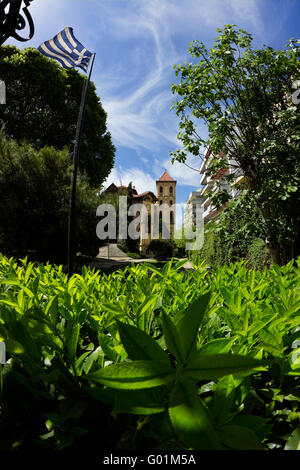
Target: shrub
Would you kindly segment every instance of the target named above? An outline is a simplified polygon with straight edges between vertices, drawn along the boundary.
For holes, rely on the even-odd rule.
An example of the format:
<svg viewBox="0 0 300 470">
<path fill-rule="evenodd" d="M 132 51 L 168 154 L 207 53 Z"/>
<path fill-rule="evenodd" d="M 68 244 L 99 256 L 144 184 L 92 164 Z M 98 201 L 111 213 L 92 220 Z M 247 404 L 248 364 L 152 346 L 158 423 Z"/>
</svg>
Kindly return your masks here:
<svg viewBox="0 0 300 470">
<path fill-rule="evenodd" d="M 263 269 L 266 267 L 270 267 L 271 263 L 270 255 L 268 251 L 265 243 L 262 239 L 258 238 L 257 238 L 252 241 L 252 242 L 248 249 L 248 256 L 247 256 L 250 262 L 250 266 L 255 269 L 259 269 L 257 270 Z"/>
<path fill-rule="evenodd" d="M 180 271 L 185 261 L 179 263 L 167 262 L 162 270 L 150 264 L 127 267 L 108 276 L 101 276 L 87 268 L 68 279 L 61 266 L 35 265 L 24 260 L 8 259 L 0 255 L 0 341 L 5 341 L 7 363 L 0 366 L 0 450 L 36 450 L 41 446 L 51 450 L 69 447 L 86 455 L 102 446 L 102 450 L 159 449 L 231 449 L 235 450 L 276 449 L 296 449 L 299 445 L 299 398 L 296 393 L 299 382 L 299 283 L 300 261 L 261 272 L 247 268 L 245 261 L 224 266 L 209 276 L 204 266 L 196 265 L 192 272 Z"/>
<path fill-rule="evenodd" d="M 151 240 L 150 244 L 149 244 L 147 252 L 152 254 L 156 259 L 161 260 L 169 258 L 171 258 L 173 253 L 173 243 L 169 240 L 162 240 L 159 239 L 155 240 Z"/>
<path fill-rule="evenodd" d="M 136 253 L 129 253 L 128 251 L 127 256 L 128 256 L 134 259 L 141 259 L 142 257 L 140 254 Z"/>
<path fill-rule="evenodd" d="M 255 246 L 258 246 L 256 240 L 260 240 L 259 245 L 264 253 L 264 257 L 260 260 L 266 264 L 268 257 L 267 252 L 262 246 L 265 235 L 261 213 L 254 199 L 250 197 L 248 191 L 244 190 L 236 200 L 231 201 L 221 214 L 218 220 L 211 220 L 205 225 L 204 244 L 200 252 L 196 252 L 191 254 L 192 259 L 199 255 L 203 259 L 214 269 L 227 263 L 233 263 L 245 258 L 249 258 L 249 250 L 254 242 L 252 253 L 255 257 Z M 256 257 L 254 263 L 259 262 L 258 257 Z M 258 268 L 257 263 L 254 267 Z"/>
</svg>

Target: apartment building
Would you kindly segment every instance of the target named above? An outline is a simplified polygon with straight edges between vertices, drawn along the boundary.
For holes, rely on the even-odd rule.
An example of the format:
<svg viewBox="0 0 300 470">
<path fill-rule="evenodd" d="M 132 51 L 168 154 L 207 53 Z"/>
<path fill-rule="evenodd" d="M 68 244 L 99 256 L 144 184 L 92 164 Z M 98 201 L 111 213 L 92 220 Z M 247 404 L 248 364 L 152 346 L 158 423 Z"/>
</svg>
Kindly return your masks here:
<svg viewBox="0 0 300 470">
<path fill-rule="evenodd" d="M 204 196 L 201 195 L 202 189 L 198 189 L 190 193 L 190 194 L 186 201 L 184 211 L 184 222 L 186 226 L 194 227 L 198 225 L 198 219 L 203 219 L 203 208 Z"/>
<path fill-rule="evenodd" d="M 203 199 L 203 204 L 202 202 L 204 224 L 210 220 L 218 218 L 222 211 L 223 211 L 227 204 L 225 204 L 218 208 L 213 205 L 208 194 L 209 189 L 216 193 L 217 189 L 216 183 L 217 181 L 221 191 L 226 189 L 231 199 L 235 199 L 239 195 L 240 191 L 238 185 L 244 178 L 240 169 L 238 169 L 235 161 L 229 159 L 229 168 L 227 169 L 220 170 L 218 174 L 213 177 L 207 175 L 207 170 L 214 158 L 211 149 L 207 149 L 200 171 L 203 176 L 202 177 L 200 183 L 203 187 L 200 193 Z M 234 174 L 235 178 L 233 183 L 231 185 L 224 177 L 229 174 Z"/>
</svg>

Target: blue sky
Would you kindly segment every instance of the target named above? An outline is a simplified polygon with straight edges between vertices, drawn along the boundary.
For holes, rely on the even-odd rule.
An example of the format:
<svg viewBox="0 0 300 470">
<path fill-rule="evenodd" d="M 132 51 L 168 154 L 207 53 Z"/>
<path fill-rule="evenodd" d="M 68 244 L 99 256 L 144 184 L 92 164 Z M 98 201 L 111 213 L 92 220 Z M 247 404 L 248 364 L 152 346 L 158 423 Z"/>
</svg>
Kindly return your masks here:
<svg viewBox="0 0 300 470">
<path fill-rule="evenodd" d="M 199 187 L 200 175 L 182 164 L 172 165 L 169 152 L 181 146 L 176 138 L 178 130 L 178 119 L 174 111 L 169 111 L 174 97 L 170 88 L 175 79 L 174 65 L 190 60 L 188 49 L 191 40 L 200 40 L 210 47 L 217 34 L 217 28 L 229 23 L 235 24 L 251 33 L 254 37 L 256 48 L 265 44 L 282 49 L 290 37 L 299 37 L 300 0 L 34 0 L 30 8 L 36 27 L 35 37 L 25 44 L 10 40 L 6 42 L 23 47 L 37 47 L 43 42 L 51 38 L 66 26 L 73 26 L 75 36 L 90 50 L 97 53 L 92 79 L 96 85 L 98 94 L 108 115 L 108 127 L 117 150 L 115 166 L 106 183 L 127 184 L 132 180 L 139 192 L 147 190 L 155 191 L 155 181 L 166 169 L 177 182 L 177 203 L 183 204 L 191 192 Z M 191 158 L 188 163 L 199 168 L 201 162 Z M 199 126 L 200 131 L 205 134 L 205 128 Z"/>
</svg>

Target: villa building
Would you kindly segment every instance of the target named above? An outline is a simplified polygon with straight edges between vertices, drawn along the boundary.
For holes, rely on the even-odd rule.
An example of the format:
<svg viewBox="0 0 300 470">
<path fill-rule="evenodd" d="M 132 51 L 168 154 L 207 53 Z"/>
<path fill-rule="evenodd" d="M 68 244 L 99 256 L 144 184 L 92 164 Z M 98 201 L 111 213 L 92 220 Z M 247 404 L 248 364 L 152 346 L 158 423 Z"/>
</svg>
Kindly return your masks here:
<svg viewBox="0 0 300 470">
<path fill-rule="evenodd" d="M 174 236 L 175 227 L 176 219 L 175 221 L 176 213 L 175 209 L 176 201 L 176 181 L 165 171 L 161 177 L 156 182 L 156 195 L 150 191 L 146 191 L 138 194 L 134 186 L 132 187 L 133 202 L 137 204 L 143 204 L 143 209 L 142 214 L 137 213 L 137 217 L 141 215 L 141 222 L 139 227 L 140 231 L 139 248 L 141 252 L 146 253 L 151 240 L 154 238 L 159 238 L 161 235 L 162 222 L 163 222 L 171 240 Z M 105 193 L 114 194 L 127 195 L 127 186 L 117 186 L 113 183 L 106 189 Z M 157 215 L 159 222 L 159 232 L 156 237 L 153 231 L 153 218 Z M 165 209 L 167 219 L 166 221 L 163 213 Z"/>
</svg>

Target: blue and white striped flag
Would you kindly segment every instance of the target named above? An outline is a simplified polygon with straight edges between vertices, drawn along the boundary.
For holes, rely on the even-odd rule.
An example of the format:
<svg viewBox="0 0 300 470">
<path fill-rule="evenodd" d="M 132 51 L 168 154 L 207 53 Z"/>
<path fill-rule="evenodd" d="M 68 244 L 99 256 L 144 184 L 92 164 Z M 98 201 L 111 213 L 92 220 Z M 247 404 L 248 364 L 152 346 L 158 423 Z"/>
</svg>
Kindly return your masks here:
<svg viewBox="0 0 300 470">
<path fill-rule="evenodd" d="M 73 33 L 73 28 L 69 27 L 66 27 L 52 39 L 41 44 L 38 49 L 41 53 L 50 58 L 55 59 L 60 62 L 63 67 L 67 69 L 70 69 L 74 67 L 79 67 L 86 72 L 88 69 L 89 61 L 93 54 L 85 48 L 75 37 Z"/>
</svg>

